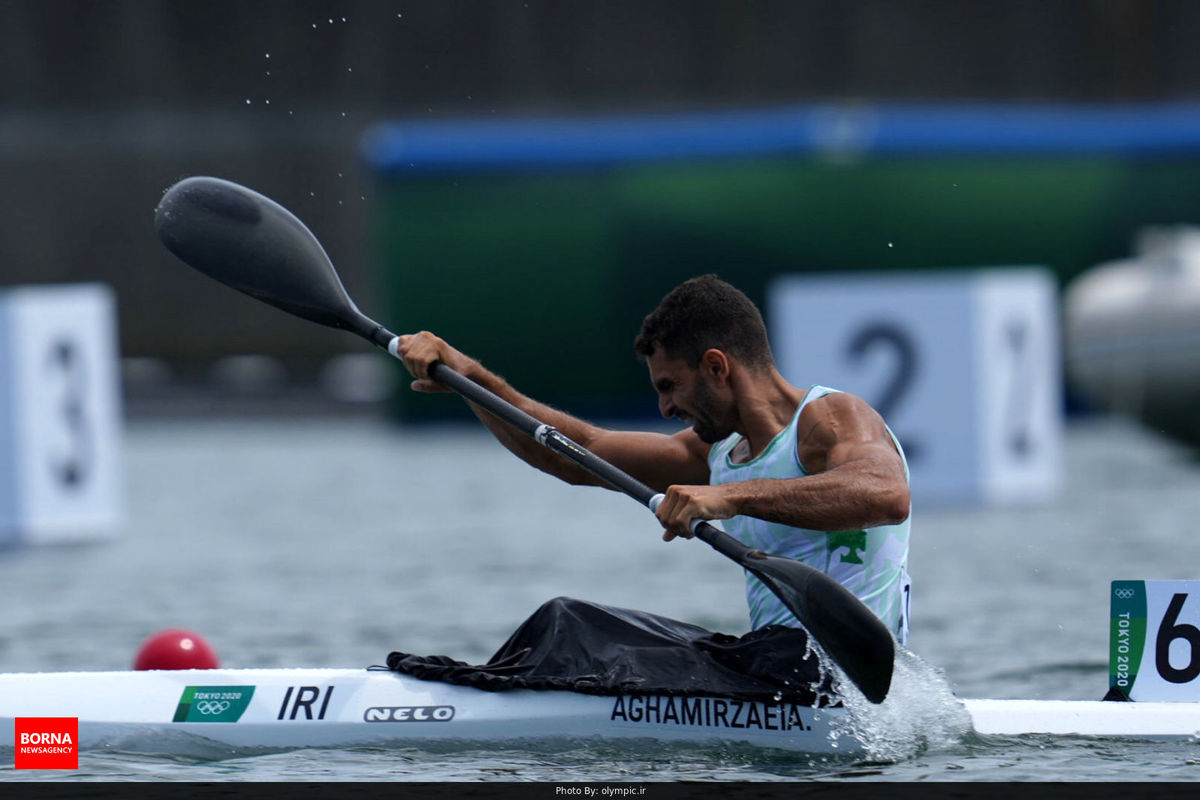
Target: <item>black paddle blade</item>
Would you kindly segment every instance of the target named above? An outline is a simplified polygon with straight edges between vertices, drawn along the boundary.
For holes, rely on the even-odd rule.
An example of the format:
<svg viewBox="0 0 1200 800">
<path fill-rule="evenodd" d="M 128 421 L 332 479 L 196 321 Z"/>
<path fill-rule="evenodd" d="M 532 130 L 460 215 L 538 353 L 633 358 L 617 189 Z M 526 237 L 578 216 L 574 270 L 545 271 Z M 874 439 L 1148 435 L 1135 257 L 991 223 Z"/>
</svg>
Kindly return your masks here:
<svg viewBox="0 0 1200 800">
<path fill-rule="evenodd" d="M 793 612 L 818 643 L 871 703 L 881 703 L 888 694 L 893 672 L 895 649 L 893 637 L 883 622 L 848 590 L 834 579 L 801 563 L 789 559 L 756 553 L 743 558 L 741 563 L 773 591 Z"/>
<path fill-rule="evenodd" d="M 189 177 L 169 188 L 155 210 L 155 227 L 160 240 L 180 259 L 201 272 L 244 293 L 296 315 L 327 326 L 352 330 L 363 327 L 363 315 L 352 302 L 324 249 L 309 229 L 285 208 L 265 196 L 230 181 L 209 177 Z"/>
</svg>

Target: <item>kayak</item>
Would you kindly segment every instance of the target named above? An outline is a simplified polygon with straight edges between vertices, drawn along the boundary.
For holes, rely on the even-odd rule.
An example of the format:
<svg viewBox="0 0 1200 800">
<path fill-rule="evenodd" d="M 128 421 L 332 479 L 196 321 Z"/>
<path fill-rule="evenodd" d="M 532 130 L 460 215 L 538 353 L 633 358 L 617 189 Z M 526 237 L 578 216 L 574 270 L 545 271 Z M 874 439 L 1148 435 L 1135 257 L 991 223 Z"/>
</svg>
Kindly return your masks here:
<svg viewBox="0 0 1200 800">
<path fill-rule="evenodd" d="M 591 740 L 616 743 L 635 740 L 722 745 L 739 744 L 815 754 L 851 755 L 862 750 L 846 708 L 814 708 L 787 703 L 751 702 L 722 697 L 594 695 L 565 691 L 516 690 L 496 692 L 424 680 L 382 669 L 224 669 L 214 670 L 81 672 L 0 674 L 0 748 L 14 748 L 14 719 L 26 717 L 65 717 L 78 719 L 78 745 L 81 750 L 127 746 L 169 752 L 188 751 L 188 742 L 206 742 L 241 749 L 418 745 L 423 742 L 501 743 L 510 745 L 545 740 Z M 977 733 L 988 735 L 1038 734 L 1159 739 L 1191 739 L 1200 728 L 1200 709 L 1193 703 L 1132 703 L 1089 701 L 967 699 L 962 702 Z"/>
<path fill-rule="evenodd" d="M 497 692 L 422 680 L 387 670 L 337 669 L 240 669 L 204 670 L 34 673 L 0 674 L 0 747 L 13 747 L 15 717 L 77 717 L 80 749 L 118 747 L 126 741 L 184 734 L 239 748 L 382 746 L 445 740 L 481 742 L 563 739 L 629 740 L 634 739 L 747 744 L 813 753 L 846 752 L 851 743 L 838 734 L 837 724 L 846 714 L 843 708 L 819 709 L 788 703 L 749 702 L 719 697 L 603 696 L 564 691 L 517 690 Z"/>
</svg>

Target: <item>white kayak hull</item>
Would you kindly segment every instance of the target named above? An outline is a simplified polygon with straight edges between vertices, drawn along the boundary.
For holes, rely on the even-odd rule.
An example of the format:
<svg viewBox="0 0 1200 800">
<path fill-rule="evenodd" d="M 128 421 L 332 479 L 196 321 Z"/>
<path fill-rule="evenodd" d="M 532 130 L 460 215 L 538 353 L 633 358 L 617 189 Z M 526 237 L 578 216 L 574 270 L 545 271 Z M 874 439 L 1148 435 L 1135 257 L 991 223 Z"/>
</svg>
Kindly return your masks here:
<svg viewBox="0 0 1200 800">
<path fill-rule="evenodd" d="M 665 742 L 740 744 L 818 754 L 852 755 L 862 749 L 849 732 L 845 709 L 816 709 L 784 703 L 749 703 L 722 698 L 606 697 L 562 691 L 509 691 L 497 693 L 421 680 L 391 672 L 354 669 L 255 669 L 0 674 L 0 749 L 13 749 L 15 717 L 66 717 L 79 719 L 79 749 L 118 748 L 172 752 L 189 749 L 181 740 L 245 749 L 405 745 L 441 741 L 518 743 L 525 740 L 589 739 L 613 742 L 650 739 Z M 1033 700 L 964 700 L 964 705 L 978 734 L 1014 736 L 1036 734 L 1167 740 L 1196 738 L 1200 730 L 1200 704 Z"/>
<path fill-rule="evenodd" d="M 1036 734 L 1153 740 L 1191 740 L 1200 738 L 1200 703 L 1178 702 L 1133 702 L 1046 700 L 998 700 L 976 699 L 963 701 L 977 733 L 992 735 L 1019 735 Z"/>
<path fill-rule="evenodd" d="M 0 748 L 13 748 L 15 717 L 78 717 L 80 749 L 117 747 L 132 738 L 142 750 L 160 736 L 168 749 L 183 734 L 238 748 L 380 746 L 451 740 L 488 742 L 553 739 L 651 740 L 745 744 L 813 753 L 846 753 L 853 745 L 835 729 L 845 713 L 842 709 L 817 709 L 785 703 L 750 703 L 720 698 L 606 697 L 563 691 L 516 690 L 497 693 L 417 679 L 387 671 L 339 669 L 254 669 L 127 672 L 21 673 L 0 675 Z"/>
</svg>

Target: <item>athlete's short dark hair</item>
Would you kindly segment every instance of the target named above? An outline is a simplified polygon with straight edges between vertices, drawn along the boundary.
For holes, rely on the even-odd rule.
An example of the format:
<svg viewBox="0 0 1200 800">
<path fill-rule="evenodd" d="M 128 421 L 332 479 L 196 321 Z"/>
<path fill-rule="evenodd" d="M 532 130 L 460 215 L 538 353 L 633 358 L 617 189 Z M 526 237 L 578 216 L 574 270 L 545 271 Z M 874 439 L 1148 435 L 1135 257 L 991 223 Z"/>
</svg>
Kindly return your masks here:
<svg viewBox="0 0 1200 800">
<path fill-rule="evenodd" d="M 645 317 L 634 343 L 636 352 L 647 358 L 660 347 L 669 358 L 683 360 L 691 367 L 697 367 L 705 351 L 714 348 L 728 353 L 749 366 L 766 367 L 773 363 L 765 325 L 758 309 L 744 293 L 712 273 L 685 281 L 666 295 L 655 310 Z"/>
</svg>

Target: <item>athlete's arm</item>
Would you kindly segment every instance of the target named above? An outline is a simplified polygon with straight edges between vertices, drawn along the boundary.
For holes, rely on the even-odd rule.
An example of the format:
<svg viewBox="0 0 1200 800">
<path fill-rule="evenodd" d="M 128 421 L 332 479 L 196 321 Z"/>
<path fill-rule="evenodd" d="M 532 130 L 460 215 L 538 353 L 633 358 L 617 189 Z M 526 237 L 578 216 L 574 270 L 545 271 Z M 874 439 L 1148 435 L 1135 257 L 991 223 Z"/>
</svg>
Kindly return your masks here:
<svg viewBox="0 0 1200 800">
<path fill-rule="evenodd" d="M 397 352 L 414 378 L 412 389 L 423 392 L 444 392 L 450 390 L 428 376 L 428 369 L 436 360 L 441 362 L 539 420 L 556 428 L 567 437 L 658 491 L 673 483 L 706 483 L 709 476 L 707 461 L 708 447 L 690 429 L 671 435 L 648 432 L 615 431 L 599 427 L 527 397 L 513 388 L 502 378 L 431 333 L 424 331 L 414 335 L 401 336 Z M 468 401 L 468 405 L 490 432 L 508 449 L 530 465 L 575 485 L 607 485 L 564 457 L 544 447 L 481 407 Z"/>
<path fill-rule="evenodd" d="M 793 526 L 825 531 L 851 530 L 903 522 L 909 514 L 910 494 L 903 461 L 880 416 L 863 399 L 836 391 L 810 402 L 801 414 L 797 436 L 798 454 L 809 476 L 783 479 L 761 479 L 710 486 L 670 486 L 658 515 L 665 528 L 664 539 L 691 535 L 687 525 L 692 518 L 723 519 L 740 514 Z"/>
</svg>

